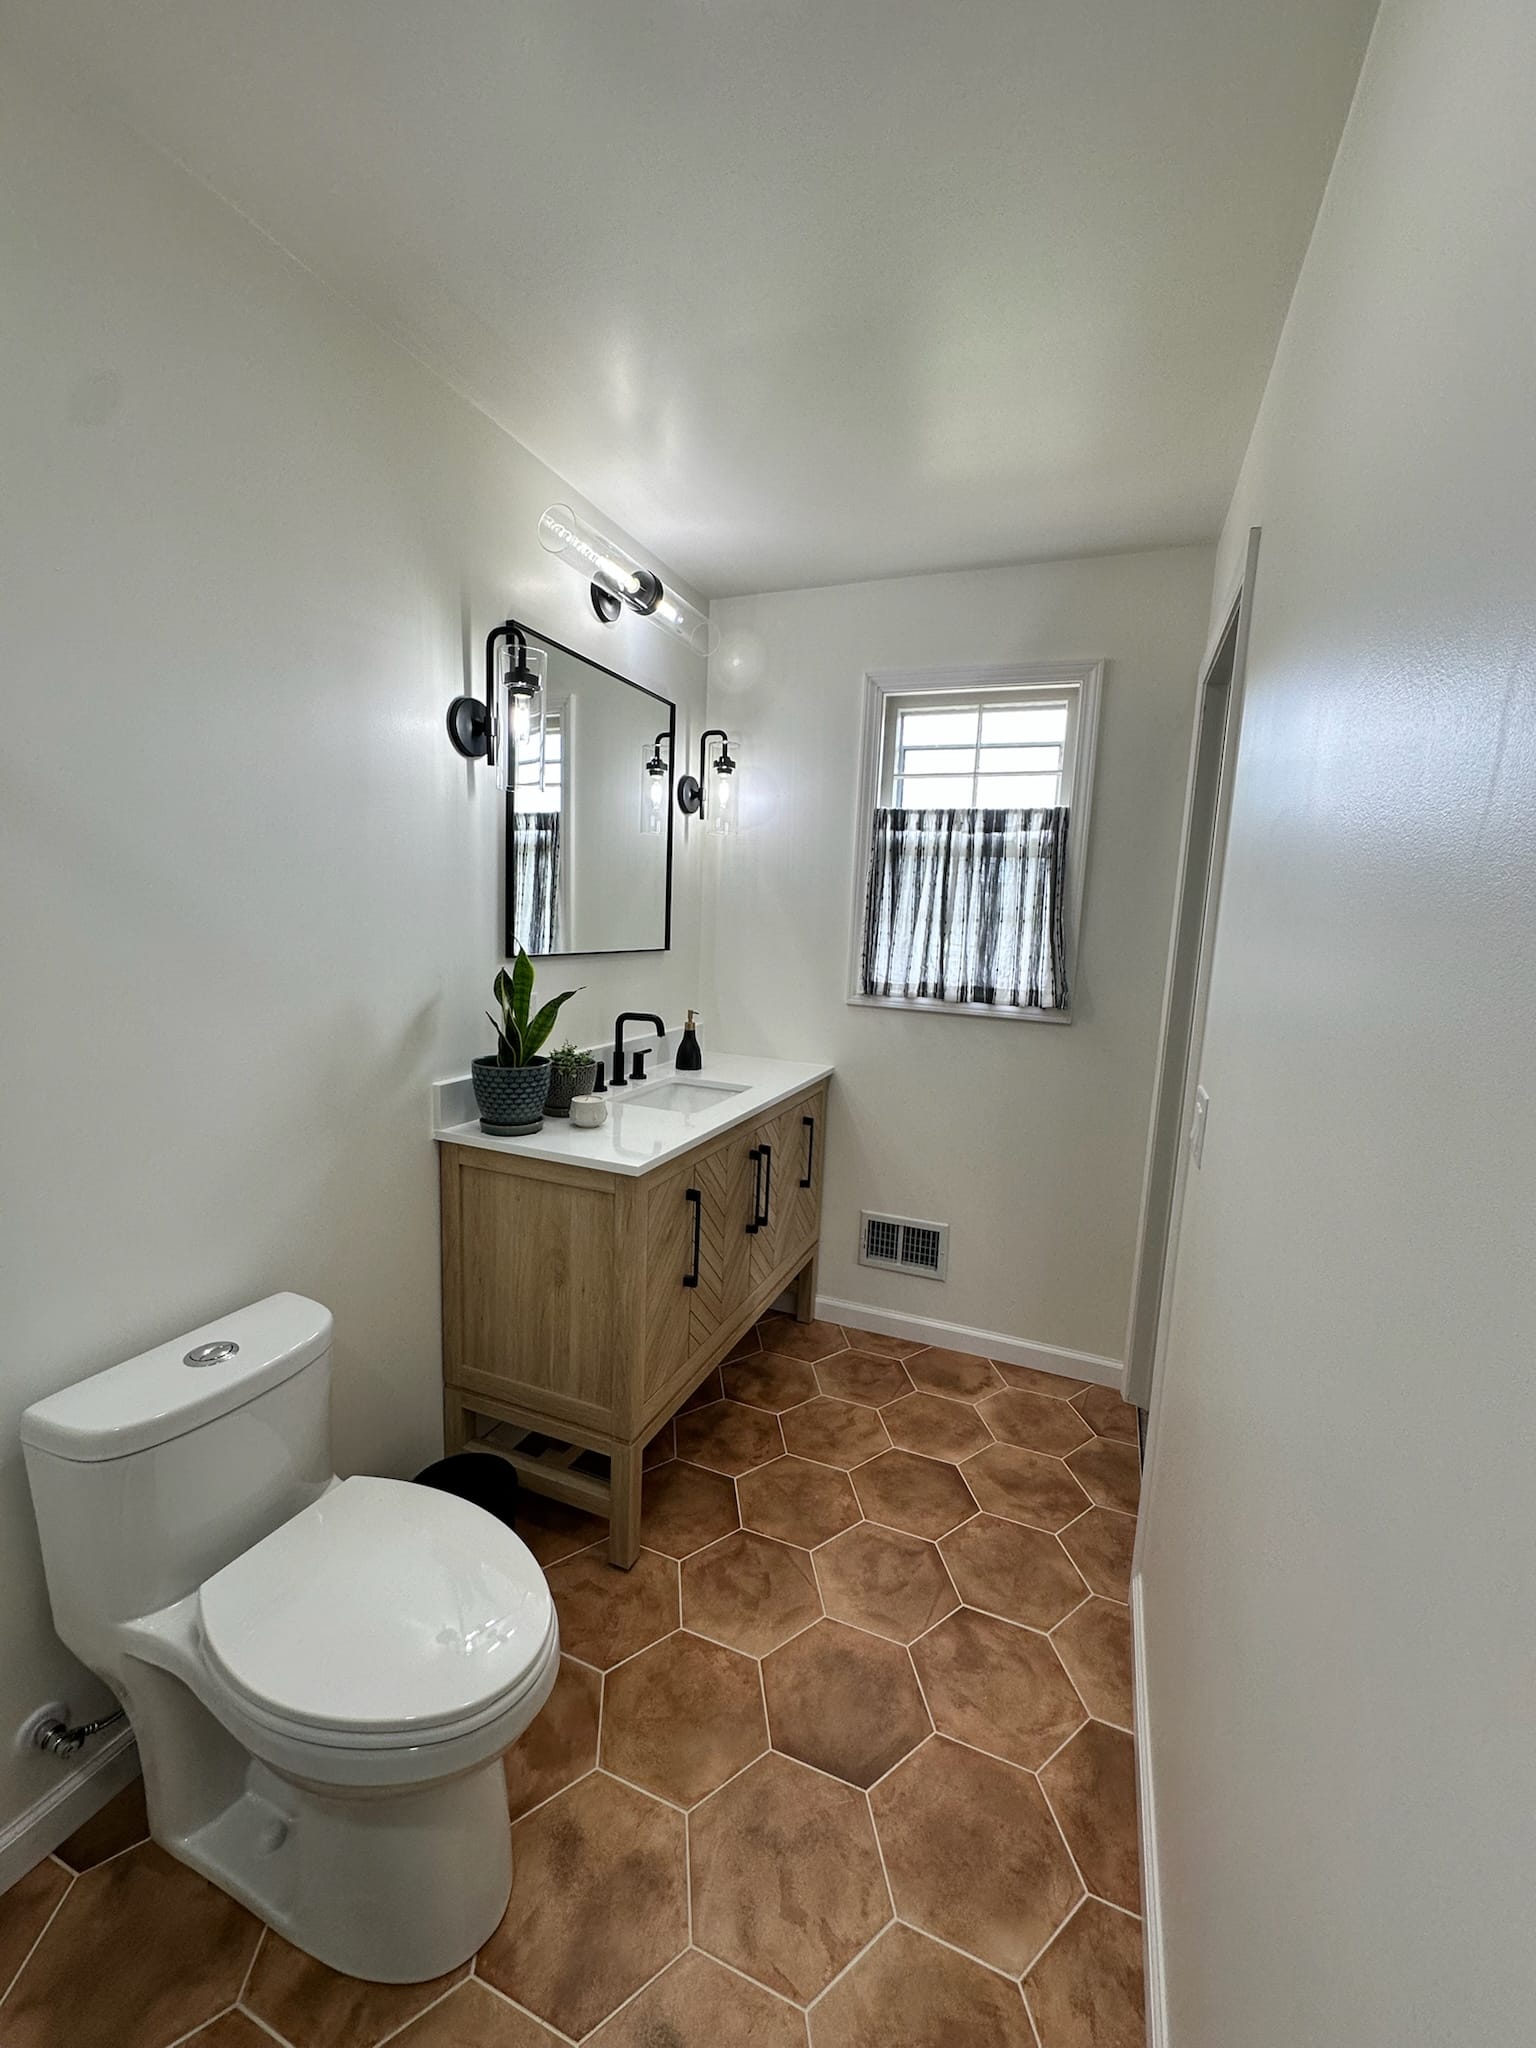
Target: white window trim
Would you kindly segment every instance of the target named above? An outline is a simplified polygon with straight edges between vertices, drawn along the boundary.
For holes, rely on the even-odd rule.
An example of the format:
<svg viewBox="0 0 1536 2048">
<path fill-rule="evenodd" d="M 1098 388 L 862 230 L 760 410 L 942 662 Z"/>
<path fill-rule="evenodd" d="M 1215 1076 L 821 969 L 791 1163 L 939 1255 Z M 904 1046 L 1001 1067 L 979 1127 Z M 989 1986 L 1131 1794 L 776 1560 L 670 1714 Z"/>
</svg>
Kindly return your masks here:
<svg viewBox="0 0 1536 2048">
<path fill-rule="evenodd" d="M 1070 1024 L 1073 1011 L 944 1002 L 937 999 L 868 996 L 860 989 L 872 825 L 881 790 L 881 761 L 890 699 L 895 696 L 928 695 L 1042 687 L 1053 683 L 1074 686 L 1080 691 L 1071 786 L 1065 797 L 1071 808 L 1067 856 L 1065 931 L 1069 988 L 1075 986 L 1104 662 L 1098 661 L 867 671 L 853 870 L 854 877 L 847 1002 L 853 1006 L 932 1013 L 946 1016 L 1020 1020 Z"/>
</svg>

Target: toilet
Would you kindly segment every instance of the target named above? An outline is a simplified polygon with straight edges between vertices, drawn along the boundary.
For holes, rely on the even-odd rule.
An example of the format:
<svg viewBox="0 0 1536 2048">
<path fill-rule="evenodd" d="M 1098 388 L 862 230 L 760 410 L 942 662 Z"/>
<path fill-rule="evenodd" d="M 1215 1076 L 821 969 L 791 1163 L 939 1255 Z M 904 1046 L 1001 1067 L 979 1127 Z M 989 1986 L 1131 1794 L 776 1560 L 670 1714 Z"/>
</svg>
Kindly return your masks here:
<svg viewBox="0 0 1536 2048">
<path fill-rule="evenodd" d="M 153 1839 L 241 1901 L 294 1945 L 341 1973 L 385 1982 L 425 1981 L 463 1963 L 499 1924 L 511 1887 L 511 1847 L 502 1756 L 542 1708 L 557 1675 L 560 1639 L 552 1600 L 539 1565 L 515 1534 L 477 1507 L 439 1490 L 379 1477 L 334 1477 L 328 1424 L 333 1318 L 319 1303 L 280 1293 L 83 1381 L 27 1409 L 21 1430 L 55 1623 L 62 1640 L 118 1694 L 137 1735 Z"/>
</svg>

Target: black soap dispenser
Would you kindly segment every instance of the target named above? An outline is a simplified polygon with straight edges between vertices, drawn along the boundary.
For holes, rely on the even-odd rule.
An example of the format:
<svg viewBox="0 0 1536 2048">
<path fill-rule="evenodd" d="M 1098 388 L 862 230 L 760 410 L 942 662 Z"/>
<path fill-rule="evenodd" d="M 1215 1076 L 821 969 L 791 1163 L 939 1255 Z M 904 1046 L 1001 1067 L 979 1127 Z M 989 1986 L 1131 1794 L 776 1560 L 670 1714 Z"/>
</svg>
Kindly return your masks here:
<svg viewBox="0 0 1536 2048">
<path fill-rule="evenodd" d="M 695 1012 L 689 1008 L 676 1054 L 674 1065 L 676 1071 L 699 1071 L 702 1066 L 702 1057 L 696 1030 Z"/>
</svg>

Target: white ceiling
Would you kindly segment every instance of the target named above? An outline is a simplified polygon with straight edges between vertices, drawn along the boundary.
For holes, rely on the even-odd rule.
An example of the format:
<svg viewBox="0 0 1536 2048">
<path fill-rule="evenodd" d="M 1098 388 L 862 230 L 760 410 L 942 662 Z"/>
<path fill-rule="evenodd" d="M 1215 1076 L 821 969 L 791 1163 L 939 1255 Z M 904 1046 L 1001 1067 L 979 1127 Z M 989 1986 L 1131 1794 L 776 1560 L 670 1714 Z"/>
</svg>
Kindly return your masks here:
<svg viewBox="0 0 1536 2048">
<path fill-rule="evenodd" d="M 706 595 L 1210 538 L 1223 515 L 1356 76 L 1375 0 L 254 0 L 8 0 L 7 18 L 69 57 L 133 122 L 352 298 Z"/>
</svg>

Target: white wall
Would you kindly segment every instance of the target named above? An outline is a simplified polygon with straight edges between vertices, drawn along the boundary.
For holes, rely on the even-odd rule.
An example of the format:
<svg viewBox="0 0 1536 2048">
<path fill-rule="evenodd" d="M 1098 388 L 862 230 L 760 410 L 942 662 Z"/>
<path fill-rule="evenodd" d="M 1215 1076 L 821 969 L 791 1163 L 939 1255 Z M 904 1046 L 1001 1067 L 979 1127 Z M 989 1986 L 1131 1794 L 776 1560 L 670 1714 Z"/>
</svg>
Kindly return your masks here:
<svg viewBox="0 0 1536 2048">
<path fill-rule="evenodd" d="M 241 1301 L 284 1286 L 315 1293 L 337 1312 L 337 1440 L 343 1466 L 410 1471 L 440 1446 L 437 1201 L 427 1087 L 490 1043 L 483 1011 L 500 951 L 498 805 L 488 774 L 451 754 L 442 719 L 451 695 L 479 685 L 483 634 L 507 610 L 671 696 L 697 731 L 703 665 L 642 620 L 603 633 L 578 581 L 537 547 L 537 513 L 570 489 L 401 355 L 240 220 L 29 61 L 8 51 L 0 112 L 1 577 L 0 856 L 4 974 L 0 1066 L 5 1079 L 0 1463 L 0 1830 L 58 1780 L 58 1764 L 11 1754 L 10 1729 L 51 1694 L 86 1710 L 102 1699 L 53 1638 L 15 1433 L 28 1401 Z M 587 984 L 566 1018 L 578 1038 L 604 1039 L 621 1004 L 677 1017 L 697 996 L 698 865 L 681 846 L 673 954 L 549 964 L 545 985 Z"/>
<path fill-rule="evenodd" d="M 1530 2039 L 1536 2000 L 1536 1391 L 1536 1091 L 1536 413 L 1533 402 L 1536 14 L 1526 0 L 1386 0 L 1221 548 L 1225 581 L 1251 521 L 1262 525 L 1244 730 L 1203 1072 L 1211 1103 L 1202 1170 L 1193 1175 L 1143 1518 L 1143 1587 L 1150 1712 L 1142 1743 L 1157 1801 L 1170 2041 L 1179 2048 L 1499 2048 Z"/>
<path fill-rule="evenodd" d="M 832 1297 L 1118 1361 L 1122 1350 L 1187 752 L 1210 585 L 1211 551 L 1183 549 L 782 593 L 715 604 L 723 641 L 710 669 L 710 719 L 740 741 L 743 830 L 708 846 L 704 1044 L 836 1062 L 828 1142 L 820 1290 Z M 1107 661 L 1080 945 L 1070 1026 L 870 1010 L 846 1002 L 864 680 L 870 669 L 1102 658 Z M 859 1211 L 867 1206 L 952 1224 L 948 1282 L 882 1273 L 856 1264 Z"/>
</svg>

